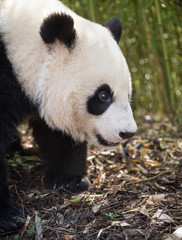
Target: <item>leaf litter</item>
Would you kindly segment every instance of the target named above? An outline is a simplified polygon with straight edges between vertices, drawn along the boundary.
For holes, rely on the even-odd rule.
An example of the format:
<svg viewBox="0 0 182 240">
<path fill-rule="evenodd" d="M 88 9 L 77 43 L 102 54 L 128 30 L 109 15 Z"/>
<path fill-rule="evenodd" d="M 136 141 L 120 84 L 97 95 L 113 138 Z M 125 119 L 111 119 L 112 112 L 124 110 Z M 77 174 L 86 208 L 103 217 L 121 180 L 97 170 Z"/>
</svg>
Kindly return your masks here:
<svg viewBox="0 0 182 240">
<path fill-rule="evenodd" d="M 60 239 L 67 240 L 93 240 L 97 239 L 102 240 L 116 240 L 120 239 L 133 240 L 138 240 L 142 239 L 151 240 L 178 240 L 182 239 L 182 133 L 172 124 L 167 119 L 155 117 L 152 121 L 147 121 L 148 117 L 139 117 L 139 129 L 135 137 L 129 140 L 122 142 L 122 144 L 114 149 L 100 151 L 91 145 L 88 154 L 88 174 L 93 184 L 90 189 L 80 194 L 72 194 L 68 192 L 60 193 L 54 190 L 50 191 L 43 188 L 43 168 L 41 162 L 36 153 L 36 147 L 29 131 L 23 130 L 23 145 L 27 150 L 28 154 L 24 156 L 17 154 L 12 158 L 8 160 L 10 171 L 10 187 L 17 205 L 26 214 L 27 218 L 24 229 L 21 232 L 14 235 L 2 238 L 7 240 L 18 239 L 39 239 L 56 240 Z"/>
</svg>

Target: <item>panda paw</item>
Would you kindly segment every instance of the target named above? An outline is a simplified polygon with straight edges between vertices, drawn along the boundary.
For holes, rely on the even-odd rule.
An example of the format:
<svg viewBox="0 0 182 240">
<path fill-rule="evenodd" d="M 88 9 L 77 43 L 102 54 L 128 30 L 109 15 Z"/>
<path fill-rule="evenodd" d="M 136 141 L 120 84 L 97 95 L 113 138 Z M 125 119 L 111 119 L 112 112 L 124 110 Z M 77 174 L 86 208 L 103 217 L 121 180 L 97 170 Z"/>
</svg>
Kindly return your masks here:
<svg viewBox="0 0 182 240">
<path fill-rule="evenodd" d="M 45 186 L 50 189 L 57 189 L 59 191 L 64 191 L 77 192 L 81 192 L 88 189 L 89 188 L 91 184 L 89 180 L 85 175 L 85 177 L 77 176 L 70 176 L 72 177 L 66 176 L 60 176 L 59 178 L 55 179 L 53 183 L 48 181 L 46 181 Z"/>
<path fill-rule="evenodd" d="M 23 227 L 25 223 L 25 219 L 22 213 L 14 207 L 10 206 L 10 207 L 3 209 L 0 210 L 0 236 L 13 234 L 14 233 L 18 231 Z"/>
</svg>

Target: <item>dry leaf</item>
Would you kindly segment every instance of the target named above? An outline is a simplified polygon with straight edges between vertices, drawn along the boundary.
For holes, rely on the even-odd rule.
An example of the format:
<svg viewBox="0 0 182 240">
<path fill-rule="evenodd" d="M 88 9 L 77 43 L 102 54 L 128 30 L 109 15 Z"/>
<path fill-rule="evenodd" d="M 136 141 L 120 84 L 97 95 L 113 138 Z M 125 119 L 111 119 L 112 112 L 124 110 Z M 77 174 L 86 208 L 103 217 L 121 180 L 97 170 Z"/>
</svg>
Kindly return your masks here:
<svg viewBox="0 0 182 240">
<path fill-rule="evenodd" d="M 158 195 L 153 195 L 148 198 L 150 198 L 151 197 L 153 202 L 164 199 L 166 195 L 164 194 L 156 194 Z"/>
<path fill-rule="evenodd" d="M 92 202 L 103 197 L 102 195 L 97 195 L 93 194 L 95 195 L 88 195 L 90 196 L 86 195 L 76 195 L 71 197 L 71 200 L 65 199 L 64 198 L 65 203 L 67 203 L 69 205 L 76 205 L 80 203 L 87 202 Z"/>
<path fill-rule="evenodd" d="M 77 204 L 72 201 L 67 199 L 66 199 L 64 199 L 64 202 L 69 205 L 75 206 Z"/>
<path fill-rule="evenodd" d="M 162 166 L 161 165 L 159 162 L 150 160 L 151 161 L 145 161 L 144 164 L 149 165 L 152 167 Z"/>
<path fill-rule="evenodd" d="M 148 210 L 147 210 L 145 205 L 142 205 L 139 210 L 140 213 L 148 217 L 149 217 L 149 213 Z"/>
<path fill-rule="evenodd" d="M 182 227 L 180 227 L 174 231 L 172 235 L 173 235 L 179 238 L 180 239 L 182 239 Z"/>
<path fill-rule="evenodd" d="M 131 225 L 124 221 L 112 221 L 111 225 L 114 226 L 116 226 L 127 227 Z"/>
<path fill-rule="evenodd" d="M 98 212 L 101 206 L 101 204 L 100 204 L 93 206 L 92 209 L 93 212 L 96 213 Z"/>
<path fill-rule="evenodd" d="M 152 218 L 156 218 L 162 221 L 163 222 L 170 223 L 175 221 L 168 215 L 162 212 L 164 212 L 164 211 L 160 209 L 159 208 L 155 214 L 154 214 Z"/>
<path fill-rule="evenodd" d="M 63 235 L 61 239 L 64 240 L 71 240 L 75 238 L 75 235 L 64 235 L 64 237 Z"/>
<path fill-rule="evenodd" d="M 139 177 L 131 176 L 131 180 L 139 181 L 138 180 L 140 179 L 138 178 Z"/>
</svg>

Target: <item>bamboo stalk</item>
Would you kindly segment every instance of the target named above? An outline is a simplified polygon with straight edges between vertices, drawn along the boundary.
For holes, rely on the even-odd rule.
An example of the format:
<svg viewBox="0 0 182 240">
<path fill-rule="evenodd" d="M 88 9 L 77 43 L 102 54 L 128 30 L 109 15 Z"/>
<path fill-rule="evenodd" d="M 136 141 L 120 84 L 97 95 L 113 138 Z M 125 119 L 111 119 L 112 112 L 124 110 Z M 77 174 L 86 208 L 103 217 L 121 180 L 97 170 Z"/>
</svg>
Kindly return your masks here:
<svg viewBox="0 0 182 240">
<path fill-rule="evenodd" d="M 162 23 L 160 10 L 159 5 L 159 0 L 155 0 L 155 6 L 157 15 L 157 19 L 159 28 L 160 36 L 161 38 L 162 50 L 164 57 L 165 62 L 164 64 L 167 77 L 167 79 L 164 79 L 166 83 L 166 85 L 169 103 L 171 111 L 174 112 L 175 110 L 175 105 L 174 88 L 171 76 L 170 67 L 169 65 L 168 52 L 165 41 L 163 35 L 164 32 L 163 29 Z"/>
<path fill-rule="evenodd" d="M 139 33 L 143 36 L 142 41 L 145 42 L 145 46 L 146 44 L 146 37 L 145 30 L 141 24 L 142 20 L 141 12 L 142 12 L 141 4 L 143 0 L 134 0 L 133 3 L 133 11 L 134 17 L 136 21 L 137 31 Z M 137 62 L 139 62 L 141 58 L 141 56 L 145 56 L 145 53 L 146 49 L 143 49 L 142 44 L 138 44 L 135 51 L 136 51 L 136 57 Z M 139 77 L 141 85 L 142 85 L 142 89 L 147 89 L 147 86 L 148 84 L 144 76 L 143 78 L 143 75 L 145 75 L 141 72 L 144 70 L 141 70 L 140 73 L 141 76 Z M 142 90 L 141 93 L 142 95 L 145 99 L 145 104 L 147 103 L 148 107 L 149 106 L 148 104 L 150 100 L 149 100 L 151 97 L 151 93 Z M 139 104 L 141 107 L 143 103 L 141 103 L 140 97 L 140 93 L 138 97 L 139 99 Z M 139 37 L 138 35 L 140 34 L 138 34 L 134 36 L 137 38 Z M 139 65 L 139 68 L 142 69 L 142 67 L 143 66 Z M 155 105 L 154 101 L 153 103 L 153 107 Z M 138 41 L 140 41 L 139 38 Z"/>
<path fill-rule="evenodd" d="M 153 82 L 152 94 L 153 108 L 155 112 L 155 113 L 160 110 L 162 109 L 166 114 L 168 111 L 167 98 L 166 91 L 162 91 L 163 87 L 163 78 L 161 66 L 159 62 L 158 56 L 156 52 L 152 46 L 152 37 L 151 30 L 148 23 L 145 12 L 145 9 L 142 9 L 142 17 L 144 24 L 143 29 L 144 27 L 144 32 L 146 36 L 146 40 L 147 52 L 149 52 L 152 54 L 153 58 L 154 59 L 150 59 L 149 57 L 150 63 L 150 68 L 154 70 L 153 72 L 154 72 L 152 76 L 152 84 Z"/>
<path fill-rule="evenodd" d="M 96 20 L 94 8 L 95 3 L 94 5 L 95 1 L 93 0 L 88 0 L 90 12 L 90 16 L 92 21 L 95 22 Z"/>
</svg>

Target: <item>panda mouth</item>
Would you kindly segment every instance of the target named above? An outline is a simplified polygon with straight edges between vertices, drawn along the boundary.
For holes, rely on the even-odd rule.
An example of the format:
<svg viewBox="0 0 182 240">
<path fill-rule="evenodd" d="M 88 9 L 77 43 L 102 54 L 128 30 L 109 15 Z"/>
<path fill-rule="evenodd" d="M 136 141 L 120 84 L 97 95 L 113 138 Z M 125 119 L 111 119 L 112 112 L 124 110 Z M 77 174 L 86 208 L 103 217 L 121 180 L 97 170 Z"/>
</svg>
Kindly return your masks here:
<svg viewBox="0 0 182 240">
<path fill-rule="evenodd" d="M 117 146 L 119 143 L 118 142 L 116 143 L 111 142 L 104 139 L 100 134 L 96 133 L 95 135 L 97 139 L 97 140 L 99 143 L 100 144 L 104 146 L 108 146 L 106 147 L 113 146 Z"/>
</svg>

